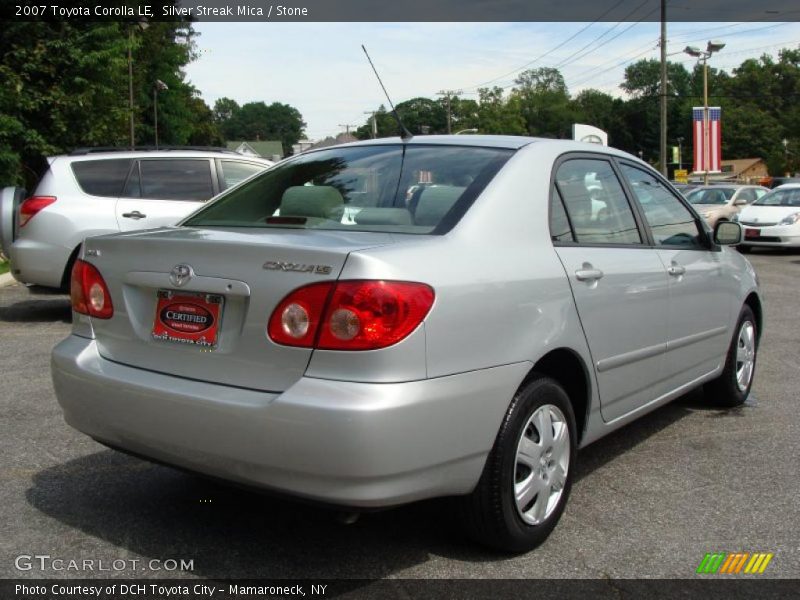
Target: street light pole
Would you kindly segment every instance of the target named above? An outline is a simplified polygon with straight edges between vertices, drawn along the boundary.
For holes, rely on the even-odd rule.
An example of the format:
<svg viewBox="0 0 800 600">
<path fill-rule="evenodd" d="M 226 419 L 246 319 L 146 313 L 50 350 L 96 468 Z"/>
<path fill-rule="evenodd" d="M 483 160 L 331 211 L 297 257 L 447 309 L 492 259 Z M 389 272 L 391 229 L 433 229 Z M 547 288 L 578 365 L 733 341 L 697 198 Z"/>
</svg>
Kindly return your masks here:
<svg viewBox="0 0 800 600">
<path fill-rule="evenodd" d="M 704 146 L 704 185 L 708 185 L 709 175 L 709 143 L 710 139 L 709 130 L 708 88 L 708 69 L 707 60 L 711 53 L 703 54 L 703 87 L 704 103 L 703 124 Z"/>
<path fill-rule="evenodd" d="M 159 145 L 158 138 L 158 91 L 163 90 L 169 90 L 168 86 L 161 80 L 156 80 L 153 88 L 154 110 L 154 127 L 155 149 L 157 150 Z"/>
<path fill-rule="evenodd" d="M 704 165 L 704 185 L 708 184 L 709 177 L 710 147 L 709 148 L 710 137 L 708 97 L 708 68 L 707 61 L 713 53 L 720 51 L 727 44 L 717 41 L 709 41 L 705 52 L 694 46 L 687 46 L 684 50 L 685 53 L 702 60 L 703 68 L 703 98 L 704 102 L 703 123 L 703 142 L 704 150 L 703 155 Z"/>
<path fill-rule="evenodd" d="M 135 147 L 135 137 L 134 114 L 133 81 L 132 55 L 133 35 L 133 29 L 129 27 L 128 46 L 128 67 L 129 89 L 129 115 L 130 145 L 132 151 Z"/>
<path fill-rule="evenodd" d="M 677 139 L 679 147 L 678 161 L 679 165 L 678 167 L 680 171 L 681 169 L 682 171 L 682 143 L 684 139 L 683 137 L 678 137 Z"/>
<path fill-rule="evenodd" d="M 134 99 L 133 84 L 133 63 L 132 50 L 134 39 L 134 25 L 128 27 L 128 41 L 127 56 L 128 68 L 129 90 L 129 126 L 130 144 L 132 151 L 135 147 Z M 150 25 L 144 17 L 136 24 L 142 32 Z"/>
<path fill-rule="evenodd" d="M 667 75 L 666 52 L 667 36 L 666 15 L 666 0 L 661 0 L 661 27 L 660 50 L 660 151 L 661 173 L 666 178 L 668 177 L 667 156 Z"/>
</svg>

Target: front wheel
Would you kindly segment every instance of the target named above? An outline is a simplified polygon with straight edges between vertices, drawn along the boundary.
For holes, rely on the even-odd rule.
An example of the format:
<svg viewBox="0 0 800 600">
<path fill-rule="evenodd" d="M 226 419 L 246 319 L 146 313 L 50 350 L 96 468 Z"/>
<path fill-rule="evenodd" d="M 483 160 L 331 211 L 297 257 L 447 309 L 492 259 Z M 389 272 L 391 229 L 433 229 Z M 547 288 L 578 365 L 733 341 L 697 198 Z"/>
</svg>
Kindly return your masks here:
<svg viewBox="0 0 800 600">
<path fill-rule="evenodd" d="M 575 418 L 569 398 L 560 384 L 552 379 L 540 376 L 526 383 L 515 396 L 506 414 L 477 486 L 473 493 L 463 499 L 464 522 L 470 534 L 480 542 L 507 552 L 525 552 L 541 544 L 551 533 L 561 516 L 570 492 L 577 450 Z"/>
<path fill-rule="evenodd" d="M 715 404 L 720 406 L 733 407 L 741 405 L 748 397 L 751 388 L 755 370 L 758 341 L 757 323 L 753 311 L 749 306 L 745 305 L 741 311 L 736 330 L 727 353 L 724 369 L 719 377 L 705 385 L 705 392 L 708 399 Z"/>
</svg>

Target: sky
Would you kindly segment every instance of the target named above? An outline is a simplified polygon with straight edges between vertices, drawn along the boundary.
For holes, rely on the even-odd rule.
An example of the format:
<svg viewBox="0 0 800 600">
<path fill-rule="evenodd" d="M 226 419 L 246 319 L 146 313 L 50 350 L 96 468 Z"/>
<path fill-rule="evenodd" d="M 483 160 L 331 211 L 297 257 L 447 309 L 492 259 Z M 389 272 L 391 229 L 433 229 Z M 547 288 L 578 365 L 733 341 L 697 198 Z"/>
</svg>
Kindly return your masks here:
<svg viewBox="0 0 800 600">
<path fill-rule="evenodd" d="M 620 97 L 625 65 L 643 58 L 659 58 L 660 23 L 238 23 L 196 23 L 198 59 L 186 67 L 187 77 L 210 107 L 220 97 L 229 97 L 241 104 L 254 101 L 283 102 L 298 108 L 305 121 L 307 138 L 316 140 L 345 131 L 345 125 L 360 126 L 366 122 L 366 112 L 387 103 L 362 51 L 361 43 L 367 48 L 395 104 L 417 96 L 432 97 L 442 90 L 463 90 L 463 97 L 477 99 L 477 87 L 512 86 L 515 75 L 525 68 L 559 67 L 573 96 L 585 88 L 595 88 Z M 669 61 L 681 62 L 690 70 L 696 60 L 681 52 L 688 44 L 704 47 L 709 39 L 724 41 L 727 46 L 708 61 L 710 66 L 730 71 L 746 59 L 767 54 L 775 56 L 780 48 L 800 46 L 800 23 L 745 23 L 669 23 L 667 33 Z"/>
</svg>

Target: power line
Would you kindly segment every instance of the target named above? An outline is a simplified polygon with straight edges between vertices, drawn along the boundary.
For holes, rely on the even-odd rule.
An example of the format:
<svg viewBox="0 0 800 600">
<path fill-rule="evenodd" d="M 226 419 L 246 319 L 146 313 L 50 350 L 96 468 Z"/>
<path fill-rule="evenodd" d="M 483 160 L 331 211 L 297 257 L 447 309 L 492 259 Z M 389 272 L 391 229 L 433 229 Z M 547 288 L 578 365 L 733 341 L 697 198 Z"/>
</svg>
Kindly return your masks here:
<svg viewBox="0 0 800 600">
<path fill-rule="evenodd" d="M 518 68 L 510 71 L 492 79 L 473 86 L 463 88 L 469 90 L 476 90 L 487 85 L 507 77 L 523 70 L 559 49 L 574 39 L 594 25 L 626 0 L 619 0 L 618 2 L 601 15 L 594 21 L 585 26 L 571 36 L 554 47 Z"/>
<path fill-rule="evenodd" d="M 574 62 L 586 54 L 579 54 L 588 48 L 610 33 L 635 13 L 642 7 L 647 4 L 650 0 L 645 0 L 626 15 L 622 21 L 618 22 L 611 28 L 581 48 L 558 63 L 554 68 L 560 68 Z M 633 23 L 613 37 L 593 48 L 589 52 L 594 51 L 603 46 L 609 43 L 645 19 L 658 9 L 658 6 L 643 16 L 640 20 Z"/>
</svg>

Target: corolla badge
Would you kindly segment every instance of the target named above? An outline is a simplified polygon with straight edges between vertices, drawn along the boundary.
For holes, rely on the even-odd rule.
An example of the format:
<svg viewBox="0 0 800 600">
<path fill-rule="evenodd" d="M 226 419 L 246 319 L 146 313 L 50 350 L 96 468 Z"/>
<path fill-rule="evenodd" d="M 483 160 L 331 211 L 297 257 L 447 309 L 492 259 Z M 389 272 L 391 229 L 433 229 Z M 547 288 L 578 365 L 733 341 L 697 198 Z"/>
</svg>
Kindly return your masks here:
<svg viewBox="0 0 800 600">
<path fill-rule="evenodd" d="M 181 287 L 190 281 L 194 276 L 193 268 L 189 265 L 185 264 L 178 264 L 172 268 L 169 277 L 170 282 L 177 287 Z"/>
</svg>

